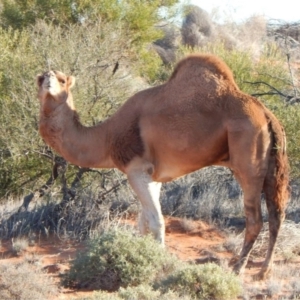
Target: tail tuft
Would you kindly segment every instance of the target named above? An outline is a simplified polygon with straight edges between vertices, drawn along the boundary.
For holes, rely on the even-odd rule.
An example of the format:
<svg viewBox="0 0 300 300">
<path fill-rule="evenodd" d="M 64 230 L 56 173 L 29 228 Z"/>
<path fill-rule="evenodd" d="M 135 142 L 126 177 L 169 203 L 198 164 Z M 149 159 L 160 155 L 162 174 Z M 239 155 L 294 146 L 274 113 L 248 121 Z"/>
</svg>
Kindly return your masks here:
<svg viewBox="0 0 300 300">
<path fill-rule="evenodd" d="M 265 182 L 265 185 L 267 185 L 272 177 L 275 181 L 274 201 L 276 207 L 280 212 L 284 212 L 285 209 L 290 196 L 289 177 L 289 164 L 287 155 L 286 150 L 286 137 L 285 132 L 283 128 L 279 122 L 272 113 L 269 112 L 267 115 L 269 121 L 269 125 L 272 136 L 272 148 L 270 152 L 269 165 L 268 171 Z"/>
</svg>

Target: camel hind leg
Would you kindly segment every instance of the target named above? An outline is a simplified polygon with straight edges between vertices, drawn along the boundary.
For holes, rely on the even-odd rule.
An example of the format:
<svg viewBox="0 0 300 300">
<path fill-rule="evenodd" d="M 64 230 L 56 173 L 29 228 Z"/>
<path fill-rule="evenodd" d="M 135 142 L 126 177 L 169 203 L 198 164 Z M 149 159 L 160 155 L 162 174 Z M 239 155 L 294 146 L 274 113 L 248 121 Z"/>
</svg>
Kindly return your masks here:
<svg viewBox="0 0 300 300">
<path fill-rule="evenodd" d="M 244 210 L 246 222 L 245 236 L 242 249 L 238 260 L 234 267 L 234 271 L 237 273 L 241 273 L 244 269 L 247 263 L 250 253 L 263 225 L 261 207 L 261 193 L 263 188 L 263 184 L 267 171 L 268 165 L 269 143 L 268 144 L 269 136 L 267 131 L 261 130 L 257 130 L 248 124 L 242 123 L 232 128 L 234 130 L 228 132 L 229 150 L 230 159 L 229 166 L 233 171 L 233 172 L 243 191 L 244 197 Z"/>
<path fill-rule="evenodd" d="M 266 201 L 269 217 L 269 243 L 266 257 L 261 270 L 259 273 L 259 278 L 264 279 L 268 276 L 272 268 L 274 254 L 275 250 L 275 246 L 278 235 L 280 228 L 285 216 L 285 211 L 284 213 L 285 206 L 278 205 L 275 200 L 276 196 L 276 190 L 277 180 L 276 175 L 274 171 L 276 168 L 276 157 L 271 157 L 269 161 L 269 165 L 268 172 L 265 179 L 263 189 L 265 195 Z"/>
<path fill-rule="evenodd" d="M 254 176 L 255 177 L 249 177 L 249 176 L 241 178 L 241 176 L 235 175 L 240 184 L 244 194 L 244 211 L 245 215 L 246 223 L 245 235 L 242 249 L 240 253 L 239 258 L 234 267 L 234 271 L 238 274 L 243 272 L 254 244 L 261 230 L 263 222 L 262 223 L 261 200 L 261 193 L 263 178 Z"/>
</svg>

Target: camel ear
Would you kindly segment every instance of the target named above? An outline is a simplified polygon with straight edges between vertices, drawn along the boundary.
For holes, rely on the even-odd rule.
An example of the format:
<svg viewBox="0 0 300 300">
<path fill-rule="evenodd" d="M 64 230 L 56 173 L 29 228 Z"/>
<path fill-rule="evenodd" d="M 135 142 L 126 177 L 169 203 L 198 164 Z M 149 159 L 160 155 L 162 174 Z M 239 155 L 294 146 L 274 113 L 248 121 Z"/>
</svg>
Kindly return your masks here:
<svg viewBox="0 0 300 300">
<path fill-rule="evenodd" d="M 42 75 L 38 75 L 36 81 L 37 81 L 37 85 L 40 87 L 42 84 L 44 80 L 44 76 Z"/>
<path fill-rule="evenodd" d="M 67 79 L 68 84 L 69 88 L 72 88 L 75 84 L 75 77 L 73 76 L 68 76 Z"/>
</svg>

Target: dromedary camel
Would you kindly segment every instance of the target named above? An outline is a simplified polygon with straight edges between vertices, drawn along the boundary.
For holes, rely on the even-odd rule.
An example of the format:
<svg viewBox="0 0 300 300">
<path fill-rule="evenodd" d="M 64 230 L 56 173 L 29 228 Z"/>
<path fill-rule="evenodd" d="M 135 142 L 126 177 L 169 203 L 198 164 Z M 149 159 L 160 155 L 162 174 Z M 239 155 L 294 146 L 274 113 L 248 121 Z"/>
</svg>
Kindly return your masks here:
<svg viewBox="0 0 300 300">
<path fill-rule="evenodd" d="M 159 200 L 161 184 L 204 167 L 212 165 L 226 166 L 231 169 L 243 190 L 246 222 L 246 230 L 243 247 L 235 269 L 237 273 L 244 269 L 253 245 L 262 227 L 261 202 L 261 191 L 265 194 L 269 217 L 269 230 L 270 234 L 268 251 L 260 275 L 264 278 L 271 270 L 274 248 L 279 230 L 284 217 L 284 212 L 288 197 L 288 163 L 284 130 L 274 115 L 261 103 L 255 98 L 243 93 L 236 84 L 231 71 L 223 61 L 213 55 L 191 55 L 179 62 L 169 80 L 164 84 L 138 92 L 133 96 L 112 116 L 103 122 L 93 127 L 85 127 L 80 122 L 74 106 L 70 90 L 74 83 L 74 78 L 57 71 L 48 71 L 37 77 L 40 112 L 39 131 L 44 140 L 68 161 L 81 167 L 98 168 L 117 168 L 127 175 L 129 182 L 142 204 L 142 209 L 139 225 L 141 233 L 145 234 L 150 230 L 158 241 L 164 243 L 164 223 Z"/>
</svg>

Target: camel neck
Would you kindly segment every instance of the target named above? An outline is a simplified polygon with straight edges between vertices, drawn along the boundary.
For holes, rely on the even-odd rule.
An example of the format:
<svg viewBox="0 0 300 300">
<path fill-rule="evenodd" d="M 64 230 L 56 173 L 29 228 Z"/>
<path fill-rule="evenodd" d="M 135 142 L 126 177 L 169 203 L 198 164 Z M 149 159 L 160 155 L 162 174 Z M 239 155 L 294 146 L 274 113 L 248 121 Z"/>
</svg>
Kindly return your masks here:
<svg viewBox="0 0 300 300">
<path fill-rule="evenodd" d="M 109 124 L 107 121 L 92 127 L 87 127 L 81 124 L 78 114 L 74 108 L 65 103 L 57 107 L 50 115 L 41 110 L 40 117 L 39 130 L 44 140 L 60 154 L 60 155 L 73 164 L 83 167 L 96 168 L 109 168 L 114 167 L 109 156 L 108 136 Z"/>
</svg>

